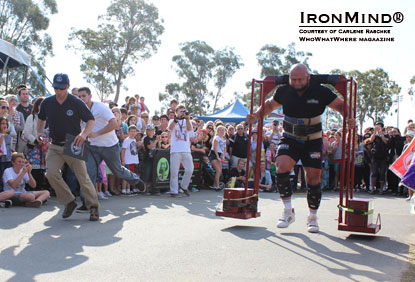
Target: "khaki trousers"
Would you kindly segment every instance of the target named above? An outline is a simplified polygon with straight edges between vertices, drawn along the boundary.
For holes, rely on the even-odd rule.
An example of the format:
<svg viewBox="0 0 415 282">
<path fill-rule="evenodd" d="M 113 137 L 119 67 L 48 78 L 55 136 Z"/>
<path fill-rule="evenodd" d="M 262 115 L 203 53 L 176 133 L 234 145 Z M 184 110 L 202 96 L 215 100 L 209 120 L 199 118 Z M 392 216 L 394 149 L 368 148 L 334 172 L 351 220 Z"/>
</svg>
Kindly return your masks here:
<svg viewBox="0 0 415 282">
<path fill-rule="evenodd" d="M 86 166 L 84 161 L 63 154 L 63 146 L 59 146 L 49 143 L 48 148 L 48 152 L 46 158 L 46 176 L 51 186 L 55 190 L 58 201 L 62 204 L 66 205 L 75 199 L 68 186 L 63 179 L 61 169 L 65 161 L 73 171 L 80 185 L 82 194 L 85 199 L 85 203 L 88 209 L 92 207 L 99 207 L 99 204 L 94 185 L 93 185 L 87 172 Z"/>
</svg>

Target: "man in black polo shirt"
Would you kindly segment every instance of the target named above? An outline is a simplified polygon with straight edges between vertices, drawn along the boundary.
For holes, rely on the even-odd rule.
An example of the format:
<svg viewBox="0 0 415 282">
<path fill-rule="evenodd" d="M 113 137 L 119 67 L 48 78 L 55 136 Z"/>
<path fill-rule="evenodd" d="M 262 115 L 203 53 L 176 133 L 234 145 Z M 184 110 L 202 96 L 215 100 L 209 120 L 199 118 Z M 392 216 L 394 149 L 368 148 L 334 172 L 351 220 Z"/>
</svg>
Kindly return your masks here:
<svg viewBox="0 0 415 282">
<path fill-rule="evenodd" d="M 231 138 L 230 143 L 229 153 L 231 158 L 231 168 L 233 168 L 237 167 L 237 166 L 239 159 L 243 159 L 246 163 L 247 156 L 248 144 L 248 137 L 245 133 L 244 130 L 244 126 L 241 124 L 237 124 L 236 129 L 237 133 Z"/>
<path fill-rule="evenodd" d="M 23 114 L 25 121 L 30 114 L 32 110 L 33 107 L 34 106 L 29 103 L 30 96 L 29 91 L 25 88 L 21 88 L 20 90 L 19 88 L 18 95 L 20 100 L 20 104 L 16 107 L 16 110 L 23 113 Z"/>
<path fill-rule="evenodd" d="M 276 163 L 277 169 L 276 173 L 278 189 L 284 205 L 284 210 L 282 218 L 278 222 L 277 228 L 285 228 L 295 221 L 294 209 L 292 208 L 291 199 L 292 192 L 290 182 L 290 172 L 300 158 L 306 172 L 307 192 L 307 200 L 310 212 L 307 220 L 308 232 L 315 233 L 320 231 L 317 222 L 317 210 L 319 207 L 321 199 L 321 186 L 322 144 L 322 131 L 320 118 L 327 106 L 343 114 L 343 100 L 339 98 L 329 89 L 319 84 L 310 82 L 310 75 L 306 66 L 302 64 L 296 64 L 291 68 L 289 80 L 289 85 L 279 87 L 273 97 L 266 101 L 264 107 L 264 116 L 268 115 L 274 110 L 283 105 L 284 121 L 283 127 L 285 131 L 278 147 Z M 248 122 L 253 123 L 260 117 L 261 107 L 256 113 L 247 116 Z M 355 127 L 355 119 L 349 119 L 347 124 L 351 127 Z M 302 133 L 292 129 L 297 128 L 303 129 Z"/>
<path fill-rule="evenodd" d="M 77 146 L 81 146 L 91 132 L 95 124 L 94 117 L 83 101 L 68 93 L 69 85 L 69 77 L 65 74 L 55 74 L 52 85 L 56 95 L 48 97 L 42 102 L 38 116 L 38 132 L 42 132 L 47 118 L 49 126 L 51 142 L 48 147 L 48 151 L 46 159 L 47 172 L 46 176 L 50 184 L 55 190 L 58 201 L 66 206 L 62 216 L 64 218 L 71 216 L 77 205 L 75 199 L 67 185 L 62 178 L 61 169 L 64 163 L 68 164 L 75 174 L 80 184 L 81 189 L 87 207 L 90 211 L 90 221 L 97 221 L 99 218 L 98 210 L 99 204 L 95 188 L 88 176 L 86 166 L 84 161 L 63 154 L 66 133 L 76 136 L 74 141 Z M 81 130 L 80 123 L 82 119 L 86 124 L 85 129 Z"/>
</svg>

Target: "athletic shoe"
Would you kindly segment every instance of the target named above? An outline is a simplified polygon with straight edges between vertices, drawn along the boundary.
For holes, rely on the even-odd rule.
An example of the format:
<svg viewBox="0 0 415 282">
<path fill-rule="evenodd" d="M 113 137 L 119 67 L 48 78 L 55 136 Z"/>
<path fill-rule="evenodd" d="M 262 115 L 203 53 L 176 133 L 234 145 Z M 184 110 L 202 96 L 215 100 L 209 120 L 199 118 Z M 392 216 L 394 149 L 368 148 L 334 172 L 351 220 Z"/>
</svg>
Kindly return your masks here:
<svg viewBox="0 0 415 282">
<path fill-rule="evenodd" d="M 99 192 L 98 195 L 98 199 L 101 200 L 107 200 L 108 199 L 103 192 Z"/>
<path fill-rule="evenodd" d="M 0 202 L 0 207 L 4 208 L 8 208 L 12 206 L 12 201 L 10 200 L 6 200 L 2 202 Z"/>
<path fill-rule="evenodd" d="M 200 191 L 196 188 L 192 187 L 191 190 L 191 192 L 198 192 Z"/>
<path fill-rule="evenodd" d="M 146 186 L 144 182 L 139 178 L 137 184 L 135 184 L 134 188 L 143 193 L 145 193 L 147 189 L 146 190 Z"/>
<path fill-rule="evenodd" d="M 72 201 L 66 205 L 65 206 L 64 212 L 63 212 L 62 216 L 63 218 L 67 218 L 70 217 L 77 206 L 76 201 L 74 200 Z"/>
<path fill-rule="evenodd" d="M 319 231 L 319 227 L 317 221 L 317 216 L 315 215 L 309 215 L 307 221 L 307 231 L 311 233 L 318 233 Z"/>
<path fill-rule="evenodd" d="M 178 193 L 170 193 L 170 196 L 175 198 L 179 198 L 184 197 Z"/>
<path fill-rule="evenodd" d="M 408 197 L 404 200 L 409 201 L 411 200 L 411 197 Z"/>
<path fill-rule="evenodd" d="M 93 221 L 98 221 L 99 219 L 99 215 L 98 208 L 96 207 L 91 207 L 90 210 L 90 219 L 88 220 Z"/>
<path fill-rule="evenodd" d="M 183 193 L 188 197 L 190 196 L 190 194 L 188 190 L 189 189 L 183 189 Z"/>
<path fill-rule="evenodd" d="M 126 193 L 126 195 L 131 195 L 132 194 L 131 190 L 127 190 Z"/>
<path fill-rule="evenodd" d="M 43 203 L 39 200 L 33 200 L 35 201 L 26 202 L 25 205 L 27 207 L 33 207 L 37 208 L 41 206 L 42 204 Z"/>
<path fill-rule="evenodd" d="M 111 197 L 112 195 L 109 191 L 105 191 L 107 192 L 104 192 L 104 195 L 108 197 Z"/>
<path fill-rule="evenodd" d="M 76 213 L 85 213 L 89 212 L 89 211 L 85 204 L 82 205 L 82 206 L 76 209 Z"/>
<path fill-rule="evenodd" d="M 286 228 L 292 223 L 295 221 L 295 216 L 294 209 L 284 209 L 281 220 L 280 218 L 277 225 L 278 228 Z"/>
</svg>

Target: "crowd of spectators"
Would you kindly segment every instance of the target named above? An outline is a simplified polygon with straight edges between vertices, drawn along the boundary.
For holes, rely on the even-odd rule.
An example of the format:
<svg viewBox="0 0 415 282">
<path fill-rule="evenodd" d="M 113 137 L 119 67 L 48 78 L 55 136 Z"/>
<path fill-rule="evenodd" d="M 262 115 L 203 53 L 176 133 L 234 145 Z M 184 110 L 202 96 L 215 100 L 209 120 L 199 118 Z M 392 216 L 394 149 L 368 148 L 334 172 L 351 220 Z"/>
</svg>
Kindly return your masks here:
<svg viewBox="0 0 415 282">
<path fill-rule="evenodd" d="M 247 186 L 252 186 L 252 179 L 255 168 L 260 170 L 260 190 L 264 192 L 276 192 L 276 158 L 279 141 L 283 134 L 283 128 L 278 120 L 268 123 L 261 129 L 253 128 L 251 141 L 249 169 L 246 173 L 246 165 L 248 149 L 248 125 L 245 121 L 238 124 L 225 123 L 220 120 L 205 122 L 194 117 L 191 118 L 190 151 L 199 156 L 203 169 L 200 170 L 202 183 L 196 187 L 190 187 L 189 191 L 196 192 L 202 187 L 219 190 L 225 187 L 244 187 L 247 172 L 250 179 Z M 16 95 L 9 95 L 0 98 L 0 176 L 3 180 L 0 186 L 0 198 L 1 206 L 22 205 L 33 207 L 41 206 L 53 192 L 45 176 L 45 161 L 47 152 L 48 132 L 47 123 L 42 136 L 44 142 L 38 143 L 37 116 L 43 97 L 36 98 L 31 101 L 29 91 L 24 85 L 18 88 Z M 99 200 L 105 200 L 114 195 L 131 195 L 145 192 L 154 195 L 159 195 L 161 191 L 154 187 L 152 177 L 154 150 L 170 150 L 172 145 L 169 121 L 175 120 L 179 103 L 172 99 L 169 110 L 160 115 L 151 114 L 144 97 L 136 95 L 125 99 L 125 104 L 120 106 L 112 101 L 105 101 L 113 114 L 117 123 L 116 133 L 122 165 L 139 175 L 146 185 L 143 191 L 131 186 L 127 181 L 117 178 L 103 161 L 99 165 L 97 173 L 96 189 Z M 355 191 L 383 194 L 390 193 L 396 196 L 407 196 L 410 191 L 399 185 L 400 179 L 387 169 L 402 153 L 415 136 L 415 124 L 410 120 L 403 134 L 394 126 L 384 126 L 382 122 L 378 122 L 372 127 L 365 128 L 362 135 L 356 135 L 355 146 L 355 172 L 354 187 Z M 321 182 L 323 191 L 338 191 L 341 168 L 342 129 L 331 129 L 323 132 L 323 169 Z M 292 173 L 292 186 L 294 190 L 306 188 L 304 171 L 299 160 Z M 62 170 L 64 178 L 74 195 L 79 197 L 79 185 L 69 167 L 65 166 Z M 261 164 L 255 164 L 256 146 L 261 146 Z M 263 130 L 263 140 L 261 145 L 257 143 L 258 130 Z M 78 88 L 73 88 L 72 95 L 79 97 Z"/>
</svg>

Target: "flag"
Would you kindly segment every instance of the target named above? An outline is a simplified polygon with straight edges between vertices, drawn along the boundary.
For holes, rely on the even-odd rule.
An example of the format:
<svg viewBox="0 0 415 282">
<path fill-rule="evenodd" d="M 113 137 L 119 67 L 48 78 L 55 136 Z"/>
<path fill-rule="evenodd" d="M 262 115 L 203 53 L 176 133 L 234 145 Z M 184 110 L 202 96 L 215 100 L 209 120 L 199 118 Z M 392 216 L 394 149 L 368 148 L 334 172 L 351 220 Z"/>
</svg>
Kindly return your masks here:
<svg viewBox="0 0 415 282">
<path fill-rule="evenodd" d="M 403 178 L 404 175 L 412 163 L 413 156 L 415 148 L 415 139 L 414 137 L 412 141 L 410 144 L 401 155 L 389 168 L 392 172 L 396 174 L 399 178 Z"/>
</svg>

